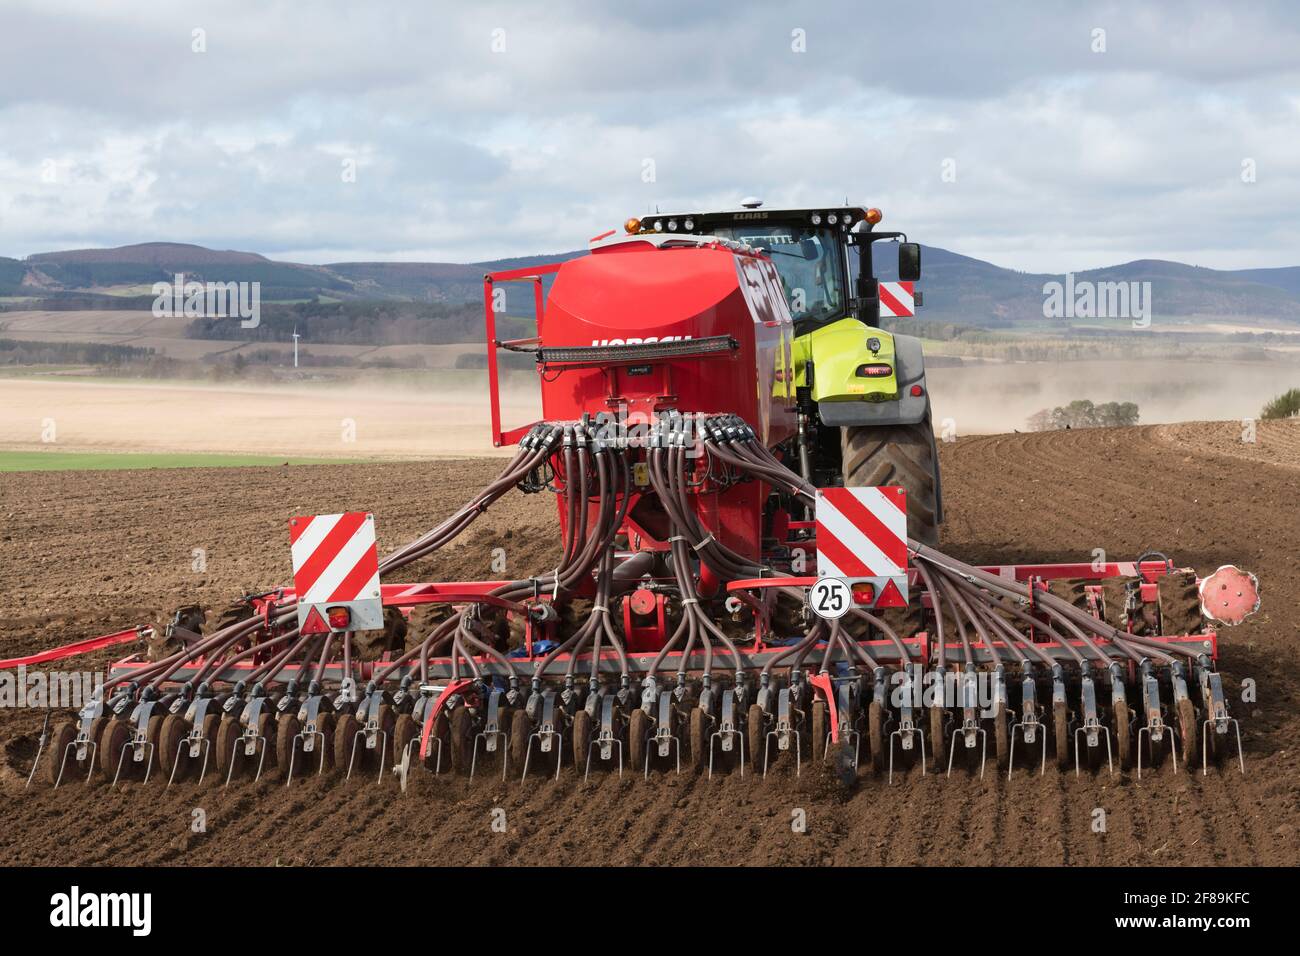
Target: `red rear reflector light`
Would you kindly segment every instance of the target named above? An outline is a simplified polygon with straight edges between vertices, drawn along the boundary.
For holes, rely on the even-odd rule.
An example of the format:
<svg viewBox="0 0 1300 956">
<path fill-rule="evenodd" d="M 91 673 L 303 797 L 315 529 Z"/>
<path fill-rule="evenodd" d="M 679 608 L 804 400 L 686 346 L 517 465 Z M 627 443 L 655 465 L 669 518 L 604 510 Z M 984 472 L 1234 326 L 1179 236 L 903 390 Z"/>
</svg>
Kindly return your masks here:
<svg viewBox="0 0 1300 956">
<path fill-rule="evenodd" d="M 882 364 L 863 364 L 858 367 L 856 373 L 858 377 L 887 377 L 893 374 L 893 369 L 890 365 L 881 363 Z"/>
<path fill-rule="evenodd" d="M 922 387 L 918 384 L 912 386 L 910 390 L 910 394 L 914 397 L 919 397 L 923 395 L 924 391 Z"/>
<path fill-rule="evenodd" d="M 346 605 L 327 608 L 327 617 L 330 627 L 335 630 L 343 630 L 347 629 L 350 623 L 350 610 Z"/>
<path fill-rule="evenodd" d="M 874 585 L 867 583 L 858 583 L 851 586 L 851 592 L 854 603 L 862 605 L 870 605 L 874 603 L 875 597 Z"/>
</svg>

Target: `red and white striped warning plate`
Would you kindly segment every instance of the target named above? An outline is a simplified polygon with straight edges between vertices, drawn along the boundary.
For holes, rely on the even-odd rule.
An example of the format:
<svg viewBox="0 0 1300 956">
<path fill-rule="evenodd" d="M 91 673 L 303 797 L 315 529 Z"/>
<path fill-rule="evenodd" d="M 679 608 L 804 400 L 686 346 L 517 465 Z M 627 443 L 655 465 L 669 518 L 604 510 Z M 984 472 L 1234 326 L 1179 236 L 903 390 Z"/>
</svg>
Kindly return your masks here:
<svg viewBox="0 0 1300 956">
<path fill-rule="evenodd" d="M 915 311 L 914 282 L 909 281 L 901 282 L 882 282 L 878 283 L 878 293 L 880 301 L 880 316 L 885 317 L 914 317 Z"/>
<path fill-rule="evenodd" d="M 840 578 L 850 583 L 870 582 L 874 584 L 872 606 L 905 606 L 907 590 L 907 542 L 906 491 L 901 487 L 886 486 L 871 488 L 827 488 L 818 490 L 815 511 L 818 576 Z"/>
<path fill-rule="evenodd" d="M 304 633 L 322 633 L 328 630 L 366 630 L 382 628 L 382 606 L 375 527 L 372 513 L 349 512 L 340 514 L 295 517 L 290 520 L 290 536 L 295 590 L 297 595 L 300 627 Z M 347 607 L 349 611 L 347 626 L 338 626 L 328 619 L 327 609 Z"/>
</svg>

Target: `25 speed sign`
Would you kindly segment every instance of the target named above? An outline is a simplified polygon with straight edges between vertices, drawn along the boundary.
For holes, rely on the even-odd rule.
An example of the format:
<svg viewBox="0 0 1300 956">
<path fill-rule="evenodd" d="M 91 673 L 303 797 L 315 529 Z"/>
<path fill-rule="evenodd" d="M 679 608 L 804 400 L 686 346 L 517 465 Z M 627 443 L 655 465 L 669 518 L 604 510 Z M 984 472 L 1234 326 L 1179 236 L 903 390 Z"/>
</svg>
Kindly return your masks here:
<svg viewBox="0 0 1300 956">
<path fill-rule="evenodd" d="M 851 604 L 851 591 L 849 585 L 843 580 L 839 578 L 825 577 L 814 583 L 809 590 L 807 599 L 809 606 L 815 614 L 824 619 L 838 619 L 846 613 Z"/>
</svg>

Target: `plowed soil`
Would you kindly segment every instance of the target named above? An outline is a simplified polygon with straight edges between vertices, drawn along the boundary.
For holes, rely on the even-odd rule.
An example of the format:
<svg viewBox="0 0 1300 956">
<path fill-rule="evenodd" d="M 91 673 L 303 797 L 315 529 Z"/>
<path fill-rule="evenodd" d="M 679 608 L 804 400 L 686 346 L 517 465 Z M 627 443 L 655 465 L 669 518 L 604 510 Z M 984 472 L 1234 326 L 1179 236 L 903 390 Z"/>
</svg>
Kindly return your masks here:
<svg viewBox="0 0 1300 956">
<path fill-rule="evenodd" d="M 392 782 L 310 778 L 288 789 L 269 783 L 163 785 L 22 787 L 40 729 L 40 712 L 0 710 L 0 864 L 643 864 L 1294 865 L 1300 861 L 1300 720 L 1296 683 L 1300 678 L 1300 457 L 1293 424 L 1259 431 L 1260 447 L 1241 454 L 1225 425 L 983 436 L 942 446 L 948 522 L 941 547 L 962 558 L 984 562 L 1091 561 L 1096 547 L 1119 559 L 1156 547 L 1204 574 L 1229 561 L 1255 570 L 1264 585 L 1264 607 L 1249 623 L 1221 634 L 1222 663 L 1245 738 L 1247 774 L 1226 766 L 1203 776 L 1165 766 L 1146 775 L 1030 775 L 905 773 L 891 785 L 864 772 L 850 794 L 838 794 L 816 774 L 702 778 L 596 775 L 586 784 L 569 769 L 557 780 L 467 781 L 417 774 L 404 795 Z M 183 599 L 221 605 L 245 589 L 288 580 L 285 518 L 366 506 L 378 514 L 383 547 L 397 545 L 432 525 L 499 470 L 499 461 L 150 472 L 0 475 L 0 659 L 140 622 Z M 504 548 L 511 574 L 553 565 L 556 531 L 549 497 L 513 495 L 484 516 L 457 545 L 413 572 L 413 579 L 490 577 L 492 548 Z M 1241 704 L 1235 691 L 1247 677 L 1258 685 L 1257 703 Z M 206 571 L 194 571 L 195 548 L 206 553 Z M 505 833 L 492 829 L 496 808 L 504 810 Z M 199 808 L 207 816 L 205 833 L 191 827 Z M 791 826 L 802 811 L 805 833 Z"/>
</svg>

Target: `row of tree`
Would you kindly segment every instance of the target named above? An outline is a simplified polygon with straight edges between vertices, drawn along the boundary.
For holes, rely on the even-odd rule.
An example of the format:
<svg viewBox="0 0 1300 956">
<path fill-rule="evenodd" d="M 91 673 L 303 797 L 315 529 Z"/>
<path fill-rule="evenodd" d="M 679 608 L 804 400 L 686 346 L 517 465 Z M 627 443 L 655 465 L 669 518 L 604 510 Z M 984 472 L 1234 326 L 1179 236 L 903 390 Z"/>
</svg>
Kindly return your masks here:
<svg viewBox="0 0 1300 956">
<path fill-rule="evenodd" d="M 1038 411 L 1028 418 L 1027 424 L 1030 431 L 1041 431 L 1082 428 L 1134 426 L 1139 423 L 1139 406 L 1133 402 L 1110 402 L 1099 404 L 1086 399 L 1072 401 L 1066 405 Z"/>
</svg>

